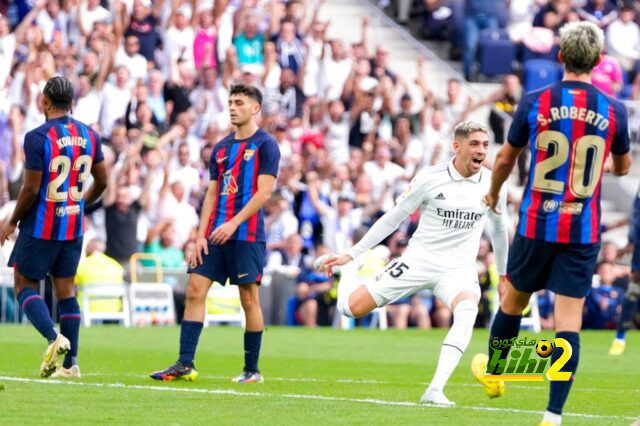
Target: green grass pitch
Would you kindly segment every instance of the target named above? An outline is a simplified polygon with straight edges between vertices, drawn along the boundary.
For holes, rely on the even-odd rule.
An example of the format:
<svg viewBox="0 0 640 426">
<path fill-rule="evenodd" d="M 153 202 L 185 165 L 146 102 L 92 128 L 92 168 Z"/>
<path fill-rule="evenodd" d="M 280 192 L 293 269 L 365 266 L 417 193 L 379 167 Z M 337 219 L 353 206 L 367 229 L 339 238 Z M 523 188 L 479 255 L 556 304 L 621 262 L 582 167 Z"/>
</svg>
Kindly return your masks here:
<svg viewBox="0 0 640 426">
<path fill-rule="evenodd" d="M 506 396 L 490 401 L 471 377 L 469 363 L 475 353 L 486 350 L 487 330 L 476 330 L 471 344 L 445 389 L 447 396 L 459 405 L 453 409 L 420 405 L 418 401 L 434 371 L 445 330 L 420 331 L 340 330 L 269 327 L 264 333 L 261 366 L 266 381 L 262 384 L 244 385 L 230 383 L 231 377 L 240 373 L 242 365 L 242 329 L 230 327 L 211 327 L 203 331 L 196 359 L 200 378 L 194 382 L 156 382 L 147 377 L 149 372 L 169 366 L 177 357 L 179 328 L 125 328 L 106 326 L 81 329 L 80 364 L 84 378 L 76 381 L 39 380 L 38 369 L 46 344 L 33 328 L 26 326 L 0 326 L 0 424 L 147 424 L 168 425 L 217 424 L 469 424 L 536 425 L 547 402 L 548 382 L 507 383 Z M 627 425 L 640 415 L 640 333 L 631 331 L 623 357 L 614 358 L 607 355 L 613 332 L 583 332 L 580 366 L 565 412 L 562 424 Z M 524 331 L 520 336 L 552 338 L 552 333 L 534 334 Z"/>
</svg>

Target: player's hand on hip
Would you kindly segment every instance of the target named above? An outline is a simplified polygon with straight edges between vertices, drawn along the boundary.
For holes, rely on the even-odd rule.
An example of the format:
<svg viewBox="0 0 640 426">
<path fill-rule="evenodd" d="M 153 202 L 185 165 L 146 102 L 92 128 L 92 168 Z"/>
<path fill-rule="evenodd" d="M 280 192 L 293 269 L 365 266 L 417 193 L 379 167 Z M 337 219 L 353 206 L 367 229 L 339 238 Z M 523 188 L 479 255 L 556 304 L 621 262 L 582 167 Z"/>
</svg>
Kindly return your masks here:
<svg viewBox="0 0 640 426">
<path fill-rule="evenodd" d="M 4 244 L 9 237 L 13 234 L 16 228 L 16 224 L 11 224 L 10 221 L 6 221 L 0 230 L 0 245 L 4 245 Z"/>
<path fill-rule="evenodd" d="M 233 220 L 225 223 L 214 230 L 210 237 L 210 241 L 214 244 L 222 245 L 228 241 L 236 230 L 237 226 Z"/>
<path fill-rule="evenodd" d="M 497 288 L 499 298 L 499 302 L 501 302 L 504 296 L 506 289 L 508 280 L 506 276 L 505 277 L 504 275 L 499 277 L 499 280 Z"/>
<path fill-rule="evenodd" d="M 499 197 L 495 196 L 491 193 L 487 193 L 483 198 L 482 201 L 482 205 L 489 208 L 493 211 L 498 214 L 501 214 L 501 212 L 497 207 L 497 205 Z"/>
<path fill-rule="evenodd" d="M 189 266 L 193 268 L 203 263 L 203 257 L 202 253 L 204 252 L 205 255 L 208 255 L 208 240 L 204 237 L 198 237 L 196 240 L 196 246 L 194 252 L 190 254 L 187 260 Z"/>
</svg>

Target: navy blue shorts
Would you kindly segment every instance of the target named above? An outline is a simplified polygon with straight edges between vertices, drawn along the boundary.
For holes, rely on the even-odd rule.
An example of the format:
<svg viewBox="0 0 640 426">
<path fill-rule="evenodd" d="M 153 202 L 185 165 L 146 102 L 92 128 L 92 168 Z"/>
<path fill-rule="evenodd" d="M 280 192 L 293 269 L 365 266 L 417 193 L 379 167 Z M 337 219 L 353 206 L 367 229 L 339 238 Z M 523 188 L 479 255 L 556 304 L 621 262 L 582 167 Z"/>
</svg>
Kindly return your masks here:
<svg viewBox="0 0 640 426">
<path fill-rule="evenodd" d="M 82 237 L 67 241 L 47 240 L 36 238 L 23 232 L 20 232 L 8 262 L 8 266 L 16 268 L 22 275 L 34 281 L 38 281 L 44 279 L 49 272 L 54 277 L 66 278 L 75 276 L 82 251 L 83 239 Z"/>
<path fill-rule="evenodd" d="M 544 289 L 550 290 L 557 294 L 577 298 L 585 297 L 590 290 L 600 247 L 600 243 L 592 244 L 568 244 L 548 242 L 541 240 L 530 239 L 517 234 L 510 249 L 507 268 L 509 278 L 513 286 L 522 292 L 531 293 Z"/>
<path fill-rule="evenodd" d="M 216 245 L 209 243 L 208 248 L 208 255 L 203 254 L 203 263 L 193 268 L 188 269 L 188 273 L 197 273 L 223 285 L 229 280 L 231 284 L 238 285 L 255 283 L 260 284 L 262 276 L 265 259 L 265 243 L 261 242 L 252 242 L 231 240 L 222 245 Z"/>
</svg>

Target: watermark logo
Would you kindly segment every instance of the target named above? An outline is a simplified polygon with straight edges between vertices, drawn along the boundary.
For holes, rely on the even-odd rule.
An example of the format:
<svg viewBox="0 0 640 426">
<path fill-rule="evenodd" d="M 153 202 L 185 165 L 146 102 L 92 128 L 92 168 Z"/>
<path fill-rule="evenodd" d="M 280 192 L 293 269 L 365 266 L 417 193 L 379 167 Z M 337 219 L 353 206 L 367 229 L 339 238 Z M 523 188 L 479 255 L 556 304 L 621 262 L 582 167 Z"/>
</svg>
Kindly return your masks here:
<svg viewBox="0 0 640 426">
<path fill-rule="evenodd" d="M 488 380 L 515 381 L 543 381 L 545 376 L 549 381 L 567 381 L 571 379 L 572 372 L 560 371 L 571 358 L 572 354 L 572 348 L 568 341 L 562 338 L 553 338 L 553 343 L 547 339 L 538 341 L 534 339 L 529 340 L 525 337 L 518 340 L 516 338 L 503 340 L 493 339 L 490 343 L 494 350 L 492 357 L 489 361 L 486 372 Z M 550 362 L 553 351 L 562 351 L 561 355 L 555 361 Z M 508 357 L 504 357 L 503 353 L 511 349 Z"/>
</svg>

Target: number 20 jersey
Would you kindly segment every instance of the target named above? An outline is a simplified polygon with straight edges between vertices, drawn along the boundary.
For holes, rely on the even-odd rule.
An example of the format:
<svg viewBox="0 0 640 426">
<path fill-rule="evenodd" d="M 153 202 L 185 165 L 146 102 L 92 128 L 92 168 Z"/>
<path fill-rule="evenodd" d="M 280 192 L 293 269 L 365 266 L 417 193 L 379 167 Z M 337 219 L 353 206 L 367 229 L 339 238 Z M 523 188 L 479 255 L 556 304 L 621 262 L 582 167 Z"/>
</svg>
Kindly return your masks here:
<svg viewBox="0 0 640 426">
<path fill-rule="evenodd" d="M 88 179 L 93 164 L 103 161 L 100 139 L 97 133 L 88 126 L 68 116 L 49 120 L 44 124 L 26 134 L 24 143 L 25 157 L 25 168 L 29 170 L 42 171 L 41 187 L 36 201 L 20 223 L 20 232 L 24 232 L 36 238 L 61 241 L 72 240 L 82 236 L 84 231 L 84 197 L 89 185 Z"/>
<path fill-rule="evenodd" d="M 529 177 L 523 196 L 518 227 L 518 233 L 524 237 L 552 242 L 589 244 L 598 242 L 600 238 L 600 187 L 605 162 L 610 152 L 619 156 L 629 151 L 629 141 L 626 109 L 624 105 L 590 84 L 576 81 L 561 81 L 525 95 L 519 105 L 508 135 L 508 142 L 515 147 L 530 145 L 531 159 Z"/>
</svg>

